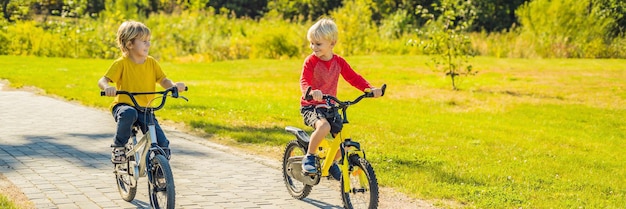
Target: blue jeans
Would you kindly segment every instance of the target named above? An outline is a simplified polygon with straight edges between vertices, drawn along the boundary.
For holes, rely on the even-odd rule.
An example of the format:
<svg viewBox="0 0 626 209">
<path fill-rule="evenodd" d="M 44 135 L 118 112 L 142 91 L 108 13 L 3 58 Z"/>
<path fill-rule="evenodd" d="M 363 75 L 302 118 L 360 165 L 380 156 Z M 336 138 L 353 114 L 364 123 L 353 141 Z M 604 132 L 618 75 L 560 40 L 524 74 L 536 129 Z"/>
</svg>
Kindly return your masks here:
<svg viewBox="0 0 626 209">
<path fill-rule="evenodd" d="M 113 146 L 124 146 L 128 141 L 131 135 L 133 124 L 138 124 L 145 135 L 147 128 L 147 124 L 152 117 L 155 125 L 157 142 L 160 147 L 164 148 L 169 147 L 169 142 L 159 124 L 154 114 L 148 115 L 144 113 L 139 111 L 133 107 L 129 105 L 125 104 L 116 104 L 112 110 L 112 114 L 115 119 L 117 123 L 117 129 Z"/>
</svg>

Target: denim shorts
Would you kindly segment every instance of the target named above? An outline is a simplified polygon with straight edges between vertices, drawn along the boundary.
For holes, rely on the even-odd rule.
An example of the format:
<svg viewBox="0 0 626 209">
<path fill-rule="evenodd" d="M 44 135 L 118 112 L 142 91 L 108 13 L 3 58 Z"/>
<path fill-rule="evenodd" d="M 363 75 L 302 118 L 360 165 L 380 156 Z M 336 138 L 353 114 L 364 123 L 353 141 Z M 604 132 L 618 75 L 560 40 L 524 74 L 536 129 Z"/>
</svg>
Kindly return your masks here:
<svg viewBox="0 0 626 209">
<path fill-rule="evenodd" d="M 331 130 L 330 131 L 333 135 L 338 133 L 342 131 L 343 125 L 343 120 L 337 109 L 329 108 L 315 108 L 315 106 L 306 106 L 300 108 L 301 114 L 303 116 L 305 125 L 310 126 L 314 128 L 315 122 L 322 118 L 324 118 L 328 121 L 331 126 Z"/>
</svg>

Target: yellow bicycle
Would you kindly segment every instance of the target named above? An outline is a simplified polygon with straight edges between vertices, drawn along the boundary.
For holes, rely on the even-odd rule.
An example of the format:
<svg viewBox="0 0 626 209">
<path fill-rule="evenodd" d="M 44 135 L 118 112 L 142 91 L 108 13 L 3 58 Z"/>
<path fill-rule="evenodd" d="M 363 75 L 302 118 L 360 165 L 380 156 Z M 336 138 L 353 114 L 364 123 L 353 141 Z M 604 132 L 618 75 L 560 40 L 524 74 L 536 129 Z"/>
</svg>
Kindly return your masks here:
<svg viewBox="0 0 626 209">
<path fill-rule="evenodd" d="M 342 155 L 338 163 L 341 173 L 341 192 L 344 208 L 350 209 L 355 208 L 365 208 L 372 209 L 378 207 L 379 192 L 377 179 L 373 168 L 370 163 L 366 160 L 366 155 L 360 144 L 348 137 L 344 138 L 343 131 L 339 133 L 335 134 L 333 138 L 329 137 L 325 138 L 320 144 L 316 154 L 319 160 L 317 161 L 318 173 L 314 175 L 308 175 L 303 173 L 302 168 L 302 159 L 306 153 L 310 139 L 308 134 L 304 131 L 296 127 L 288 126 L 284 130 L 295 135 L 296 139 L 289 142 L 285 149 L 283 160 L 283 175 L 286 186 L 291 196 L 297 199 L 303 199 L 309 195 L 313 186 L 317 185 L 322 177 L 333 178 L 329 176 L 329 169 L 333 162 L 336 154 L 339 149 Z M 326 100 L 326 104 L 333 108 L 342 110 L 343 120 L 344 125 L 348 123 L 346 111 L 348 107 L 357 103 L 367 97 L 373 97 L 373 93 L 366 90 L 366 92 L 352 101 L 342 101 L 331 95 L 324 95 L 322 99 Z M 382 96 L 385 93 L 386 85 L 382 85 Z"/>
<path fill-rule="evenodd" d="M 138 124 L 133 125 L 131 134 L 131 138 L 126 145 L 126 161 L 123 163 L 118 163 L 114 164 L 114 171 L 118 190 L 122 198 L 126 201 L 130 202 L 135 198 L 137 187 L 137 182 L 140 177 L 148 176 L 148 191 L 150 199 L 150 204 L 152 208 L 166 208 L 170 209 L 175 207 L 175 187 L 173 175 L 169 161 L 169 154 L 165 152 L 163 148 L 158 146 L 156 137 L 153 113 L 162 108 L 165 104 L 167 97 L 180 98 L 187 100 L 184 96 L 179 96 L 177 87 L 173 87 L 164 91 L 152 92 L 138 92 L 116 91 L 116 94 L 123 94 L 127 95 L 131 98 L 134 107 L 142 113 L 146 117 L 150 118 L 146 131 L 139 141 L 137 139 L 137 133 L 141 129 Z M 150 94 L 162 95 L 159 97 L 155 97 L 151 102 L 161 97 L 161 104 L 157 107 L 151 107 L 149 103 L 147 107 L 140 106 L 135 99 L 134 95 L 145 95 Z M 106 94 L 101 90 L 101 97 Z"/>
</svg>

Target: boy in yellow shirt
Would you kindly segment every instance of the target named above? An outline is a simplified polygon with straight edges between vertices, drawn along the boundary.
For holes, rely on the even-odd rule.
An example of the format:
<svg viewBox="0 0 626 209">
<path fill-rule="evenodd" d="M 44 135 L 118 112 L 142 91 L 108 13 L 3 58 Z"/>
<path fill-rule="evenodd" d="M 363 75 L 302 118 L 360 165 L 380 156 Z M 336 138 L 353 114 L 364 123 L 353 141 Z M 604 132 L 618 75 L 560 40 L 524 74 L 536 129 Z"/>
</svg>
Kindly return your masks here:
<svg viewBox="0 0 626 209">
<path fill-rule="evenodd" d="M 111 146 L 113 148 L 111 160 L 114 163 L 123 163 L 126 159 L 124 155 L 125 151 L 125 145 L 128 141 L 130 137 L 133 124 L 138 123 L 144 133 L 147 129 L 147 122 L 145 117 L 139 117 L 141 113 L 131 105 L 133 104 L 128 95 L 116 95 L 116 91 L 141 92 L 151 92 L 155 91 L 155 82 L 166 89 L 176 86 L 179 92 L 185 91 L 185 84 L 180 82 L 175 83 L 166 77 L 159 64 L 154 58 L 148 55 L 150 44 L 151 33 L 149 28 L 142 23 L 134 21 L 126 21 L 119 26 L 116 38 L 117 44 L 123 54 L 123 56 L 114 61 L 103 77 L 98 80 L 98 87 L 105 92 L 106 96 L 115 97 L 110 107 L 114 118 L 117 123 L 117 129 L 114 142 Z M 156 130 L 157 144 L 166 151 L 168 159 L 170 154 L 169 146 L 169 142 L 153 114 Z M 137 95 L 135 97 L 139 105 L 143 106 L 147 106 L 149 102 L 155 95 Z M 115 86 L 108 85 L 115 82 Z"/>
</svg>

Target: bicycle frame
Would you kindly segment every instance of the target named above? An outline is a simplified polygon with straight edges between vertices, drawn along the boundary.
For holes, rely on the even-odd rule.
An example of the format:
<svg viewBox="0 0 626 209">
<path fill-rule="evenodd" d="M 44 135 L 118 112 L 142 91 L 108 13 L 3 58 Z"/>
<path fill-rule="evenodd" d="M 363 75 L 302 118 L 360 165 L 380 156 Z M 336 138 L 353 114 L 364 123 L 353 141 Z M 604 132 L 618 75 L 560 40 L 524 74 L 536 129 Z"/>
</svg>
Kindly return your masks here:
<svg viewBox="0 0 626 209">
<path fill-rule="evenodd" d="M 128 156 L 135 155 L 135 163 L 139 162 L 139 165 L 133 165 L 134 170 L 137 175 L 134 175 L 135 181 L 142 177 L 146 176 L 147 170 L 148 161 L 150 160 L 149 151 L 159 150 L 164 155 L 164 151 L 158 147 L 156 137 L 155 126 L 152 121 L 148 126 L 148 130 L 142 137 L 138 142 L 135 133 L 132 138 L 133 142 L 133 148 L 125 153 Z M 148 144 L 148 140 L 150 140 L 150 144 Z"/>
<path fill-rule="evenodd" d="M 349 165 L 347 156 L 351 156 L 356 154 L 362 158 L 365 158 L 365 152 L 360 149 L 360 144 L 357 142 L 351 141 L 351 138 L 343 138 L 342 136 L 345 131 L 343 131 L 337 134 L 336 134 L 334 138 L 326 138 L 320 142 L 318 155 L 321 159 L 325 159 L 321 163 L 321 176 L 329 176 L 329 169 L 333 162 L 335 157 L 334 153 L 337 153 L 341 148 L 342 154 L 339 165 L 343 179 L 349 179 Z M 346 181 L 343 185 L 343 191 L 346 192 L 350 191 L 351 186 L 349 181 Z M 362 187 L 367 188 L 368 185 L 361 185 Z M 362 179 L 361 183 L 368 183 Z M 363 178 L 363 176 L 359 176 L 359 178 Z"/>
</svg>

